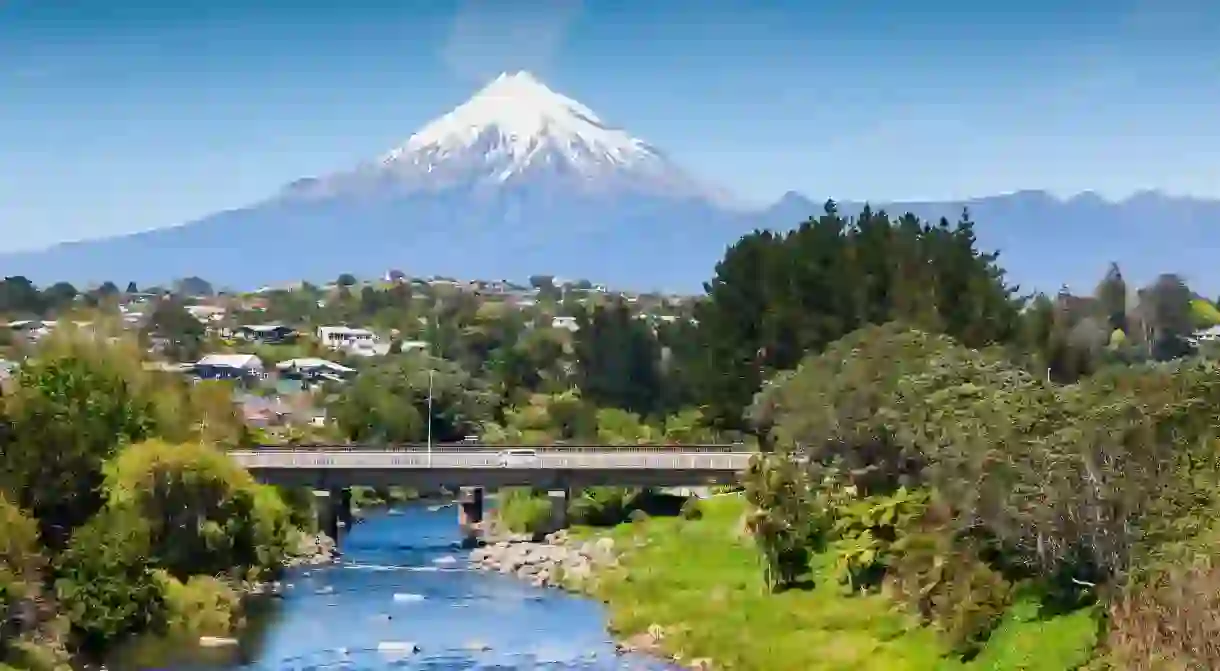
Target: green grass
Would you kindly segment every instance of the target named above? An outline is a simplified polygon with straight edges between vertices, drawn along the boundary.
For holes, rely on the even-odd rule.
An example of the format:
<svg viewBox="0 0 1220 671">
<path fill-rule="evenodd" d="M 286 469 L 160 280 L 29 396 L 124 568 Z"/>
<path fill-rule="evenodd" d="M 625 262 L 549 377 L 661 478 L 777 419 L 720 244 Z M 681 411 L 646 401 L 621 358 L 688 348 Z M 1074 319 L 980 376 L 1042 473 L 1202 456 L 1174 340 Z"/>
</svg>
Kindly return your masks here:
<svg viewBox="0 0 1220 671">
<path fill-rule="evenodd" d="M 1089 658 L 1097 627 L 1088 611 L 1047 619 L 1038 618 L 1036 605 L 1015 605 L 982 653 L 968 664 L 948 656 L 938 636 L 881 595 L 846 595 L 834 581 L 818 579 L 814 588 L 770 595 L 762 582 L 762 569 L 753 542 L 739 530 L 744 504 L 739 497 L 717 497 L 704 503 L 705 518 L 697 522 L 665 517 L 619 526 L 608 532 L 623 555 L 621 568 L 604 571 L 591 591 L 608 603 L 613 631 L 624 637 L 643 632 L 655 623 L 665 628 L 664 648 L 681 659 L 712 658 L 715 668 L 766 671 L 865 670 L 998 671 L 1004 670 L 1053 671 L 1077 668 Z M 828 574 L 830 557 L 820 556 L 814 560 L 815 578 Z M 575 529 L 575 536 L 600 535 L 590 529 Z"/>
</svg>

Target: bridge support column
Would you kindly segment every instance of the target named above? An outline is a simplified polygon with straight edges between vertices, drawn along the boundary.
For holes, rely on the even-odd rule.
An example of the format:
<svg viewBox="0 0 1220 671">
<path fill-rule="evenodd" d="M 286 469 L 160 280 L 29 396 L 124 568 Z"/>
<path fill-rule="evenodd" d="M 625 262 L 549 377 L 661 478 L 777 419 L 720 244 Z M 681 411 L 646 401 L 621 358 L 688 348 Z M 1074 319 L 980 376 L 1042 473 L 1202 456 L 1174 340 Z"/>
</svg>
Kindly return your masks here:
<svg viewBox="0 0 1220 671">
<path fill-rule="evenodd" d="M 341 526 L 350 529 L 353 520 L 351 504 L 351 490 L 347 488 L 338 488 L 327 490 L 314 490 L 314 506 L 318 529 L 337 542 L 340 540 Z"/>
<path fill-rule="evenodd" d="M 336 514 L 336 508 L 332 500 L 332 492 L 328 490 L 313 490 L 313 507 L 318 531 L 337 541 L 338 537 L 338 518 Z"/>
<path fill-rule="evenodd" d="M 482 525 L 484 514 L 484 489 L 480 487 L 460 487 L 458 501 L 458 519 L 463 547 L 471 547 L 477 545 Z"/>
<path fill-rule="evenodd" d="M 573 493 L 573 488 L 569 485 L 561 489 L 548 491 L 548 496 L 551 507 L 551 528 L 555 530 L 566 528 L 569 524 L 569 509 L 572 501 Z"/>
</svg>

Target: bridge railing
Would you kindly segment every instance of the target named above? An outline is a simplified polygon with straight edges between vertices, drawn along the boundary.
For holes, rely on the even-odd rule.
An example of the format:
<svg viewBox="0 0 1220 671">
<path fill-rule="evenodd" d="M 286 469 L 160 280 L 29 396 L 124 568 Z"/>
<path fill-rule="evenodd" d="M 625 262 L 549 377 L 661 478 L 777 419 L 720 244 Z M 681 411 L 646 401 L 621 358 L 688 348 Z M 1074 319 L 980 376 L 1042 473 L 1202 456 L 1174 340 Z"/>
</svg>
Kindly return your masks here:
<svg viewBox="0 0 1220 671">
<path fill-rule="evenodd" d="M 416 469 L 577 470 L 585 469 L 602 470 L 632 469 L 647 470 L 742 470 L 748 463 L 750 453 L 648 452 L 541 454 L 535 459 L 503 465 L 495 452 L 435 452 L 431 455 L 417 452 L 355 451 L 330 452 L 239 450 L 228 453 L 240 464 L 249 469 L 337 469 L 345 470 Z"/>
<path fill-rule="evenodd" d="M 699 453 L 737 453 L 749 450 L 744 444 L 707 444 L 685 445 L 679 444 L 655 445 L 592 445 L 570 444 L 530 445 L 495 445 L 475 443 L 445 443 L 430 446 L 417 444 L 403 445 L 353 444 L 321 445 L 260 445 L 253 449 L 268 452 L 318 453 L 358 452 L 419 453 L 471 452 L 484 451 L 495 453 L 506 450 L 531 450 L 541 454 L 600 453 L 608 451 L 672 453 L 678 452 Z"/>
</svg>

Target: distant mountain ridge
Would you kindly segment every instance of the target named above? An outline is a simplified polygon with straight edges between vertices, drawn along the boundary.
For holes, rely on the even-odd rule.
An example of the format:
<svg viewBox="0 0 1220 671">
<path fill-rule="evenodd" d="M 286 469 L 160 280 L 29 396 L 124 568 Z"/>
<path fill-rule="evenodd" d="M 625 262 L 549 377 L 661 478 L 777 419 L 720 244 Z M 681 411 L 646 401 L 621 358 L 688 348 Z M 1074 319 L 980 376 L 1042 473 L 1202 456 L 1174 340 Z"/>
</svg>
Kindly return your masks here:
<svg viewBox="0 0 1220 671">
<path fill-rule="evenodd" d="M 301 279 L 326 280 L 345 272 L 369 276 L 399 267 L 411 274 L 522 280 L 534 273 L 586 278 L 609 285 L 642 290 L 698 291 L 727 247 L 754 228 L 788 229 L 822 212 L 822 203 L 793 192 L 762 210 L 744 210 L 730 193 L 695 178 L 653 145 L 605 122 L 586 106 L 553 91 L 527 73 L 503 74 L 457 108 L 429 123 L 396 148 L 350 170 L 296 180 L 265 201 L 170 228 L 54 246 L 40 251 L 0 254 L 0 274 L 26 276 L 41 284 L 64 280 L 80 284 L 103 281 L 157 283 L 194 274 L 219 284 L 246 288 Z M 1163 271 L 1179 271 L 1196 287 L 1220 288 L 1220 267 L 1212 260 L 1220 246 L 1220 202 L 1144 193 L 1114 204 L 1088 193 L 1064 201 L 1037 190 L 953 202 L 873 203 L 895 215 L 910 211 L 924 218 L 956 220 L 964 207 L 970 208 L 982 247 L 1001 249 L 1001 263 L 1025 288 L 1091 290 L 1111 261 L 1118 261 L 1129 278 L 1137 282 Z M 854 215 L 862 205 L 843 202 L 841 212 Z"/>
<path fill-rule="evenodd" d="M 1127 280 L 1139 284 L 1151 282 L 1161 272 L 1179 273 L 1199 293 L 1215 296 L 1220 290 L 1220 201 L 1145 191 L 1113 202 L 1088 191 L 1063 199 L 1044 191 L 1028 190 L 1007 194 L 954 201 L 870 202 L 871 207 L 895 216 L 910 212 L 925 220 L 958 220 L 965 209 L 975 223 L 980 248 L 1000 251 L 999 263 L 1023 289 L 1053 292 L 1066 284 L 1075 293 L 1091 293 L 1111 262 L 1119 263 Z M 821 214 L 825 204 L 790 191 L 764 214 L 760 223 L 768 227 L 792 227 L 790 223 Z M 863 207 L 863 203 L 839 202 L 839 211 L 854 216 Z"/>
</svg>

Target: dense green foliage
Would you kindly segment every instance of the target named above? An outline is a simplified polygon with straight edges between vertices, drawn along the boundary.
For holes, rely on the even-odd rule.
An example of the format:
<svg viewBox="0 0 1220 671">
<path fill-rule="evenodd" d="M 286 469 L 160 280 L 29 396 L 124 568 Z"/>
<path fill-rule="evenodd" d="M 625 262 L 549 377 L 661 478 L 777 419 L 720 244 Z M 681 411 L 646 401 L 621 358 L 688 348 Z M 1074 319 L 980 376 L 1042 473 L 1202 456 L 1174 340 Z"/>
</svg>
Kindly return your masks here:
<svg viewBox="0 0 1220 671">
<path fill-rule="evenodd" d="M 1220 368 L 1206 362 L 1109 370 L 1069 386 L 1052 385 L 1011 363 L 1002 350 L 970 350 L 949 339 L 891 324 L 863 329 L 831 345 L 761 391 L 751 415 L 770 428 L 777 453 L 757 458 L 746 483 L 754 508 L 752 526 L 776 586 L 790 586 L 810 572 L 809 556 L 830 545 L 841 581 L 858 591 L 883 587 L 944 634 L 953 650 L 973 655 L 1000 622 L 1017 588 L 1042 594 L 1047 604 L 1077 608 L 1117 590 L 1167 580 L 1165 556 L 1179 557 L 1209 538 L 1220 503 L 1220 458 L 1214 449 L 1220 437 L 1213 418 L 1220 403 Z M 1189 666 L 1206 660 L 1184 649 L 1175 661 Z M 793 457 L 802 457 L 805 466 L 797 470 Z"/>
<path fill-rule="evenodd" d="M 972 221 L 964 214 L 960 223 L 929 225 L 909 215 L 894 221 L 882 212 L 867 210 L 850 220 L 839 215 L 833 203 L 828 203 L 825 215 L 808 221 L 785 236 L 763 231 L 746 237 L 729 250 L 707 287 L 708 299 L 696 308 L 697 334 L 705 350 L 690 362 L 712 418 L 730 428 L 747 428 L 741 415 L 764 380 L 776 372 L 793 368 L 808 351 L 817 351 L 864 324 L 903 320 L 956 336 L 972 346 L 1008 341 L 1018 329 L 1018 302 L 1007 285 L 993 255 L 982 254 L 976 247 Z"/>
<path fill-rule="evenodd" d="M 137 348 L 125 341 L 67 332 L 39 346 L 38 357 L 27 362 L 0 405 L 0 474 L 0 661 L 36 671 L 61 668 L 67 651 L 99 655 L 126 636 L 170 623 L 194 621 L 179 609 L 199 607 L 200 602 L 233 604 L 233 588 L 242 580 L 278 570 L 296 536 L 289 509 L 276 490 L 256 485 L 245 471 L 229 461 L 219 447 L 242 443 L 248 435 L 236 416 L 228 389 L 210 384 L 194 385 L 143 370 Z M 205 589 L 197 578 L 222 576 L 228 590 Z"/>
</svg>

